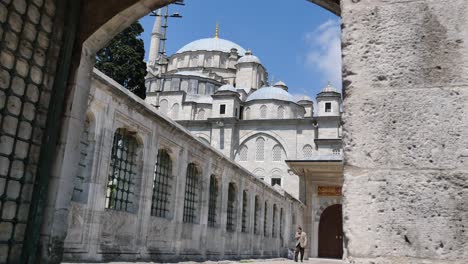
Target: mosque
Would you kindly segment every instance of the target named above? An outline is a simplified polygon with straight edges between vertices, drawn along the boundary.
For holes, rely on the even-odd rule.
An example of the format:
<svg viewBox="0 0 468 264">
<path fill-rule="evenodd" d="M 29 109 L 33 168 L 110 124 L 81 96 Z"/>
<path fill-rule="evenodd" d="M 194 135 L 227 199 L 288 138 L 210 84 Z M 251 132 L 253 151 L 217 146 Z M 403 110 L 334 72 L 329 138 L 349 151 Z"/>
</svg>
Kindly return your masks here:
<svg viewBox="0 0 468 264">
<path fill-rule="evenodd" d="M 205 143 L 210 145 L 272 186 L 278 185 L 283 190 L 307 204 L 309 217 L 304 217 L 311 235 L 311 255 L 341 258 L 342 250 L 341 195 L 342 175 L 341 94 L 329 84 L 316 96 L 316 107 L 312 98 L 305 95 L 293 96 L 284 82 L 269 83 L 267 69 L 253 52 L 245 49 L 232 41 L 220 38 L 218 25 L 214 37 L 196 40 L 183 46 L 174 54 L 166 57 L 161 27 L 161 18 L 156 18 L 152 34 L 150 54 L 147 66 L 148 72 L 146 80 L 147 95 L 146 102 L 156 107 L 159 112 L 182 125 Z M 322 226 L 320 219 L 325 210 L 330 208 L 332 217 L 326 221 L 332 226 Z M 319 232 L 321 228 L 329 230 L 333 229 L 336 235 L 319 238 Z M 328 241 L 330 237 L 337 238 L 336 241 Z"/>
</svg>

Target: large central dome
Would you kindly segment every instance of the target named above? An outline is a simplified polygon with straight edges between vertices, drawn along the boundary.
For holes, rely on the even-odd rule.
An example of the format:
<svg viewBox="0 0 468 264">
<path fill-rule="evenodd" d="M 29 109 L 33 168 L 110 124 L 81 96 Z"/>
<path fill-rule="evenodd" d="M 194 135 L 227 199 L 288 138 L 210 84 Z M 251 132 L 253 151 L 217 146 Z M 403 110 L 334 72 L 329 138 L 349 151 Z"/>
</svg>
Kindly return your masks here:
<svg viewBox="0 0 468 264">
<path fill-rule="evenodd" d="M 219 51 L 229 53 L 233 48 L 237 49 L 240 56 L 244 56 L 245 52 L 246 52 L 244 48 L 237 44 L 231 41 L 214 37 L 216 38 L 210 38 L 200 39 L 192 42 L 184 46 L 175 53 L 180 53 L 190 51 Z"/>
</svg>

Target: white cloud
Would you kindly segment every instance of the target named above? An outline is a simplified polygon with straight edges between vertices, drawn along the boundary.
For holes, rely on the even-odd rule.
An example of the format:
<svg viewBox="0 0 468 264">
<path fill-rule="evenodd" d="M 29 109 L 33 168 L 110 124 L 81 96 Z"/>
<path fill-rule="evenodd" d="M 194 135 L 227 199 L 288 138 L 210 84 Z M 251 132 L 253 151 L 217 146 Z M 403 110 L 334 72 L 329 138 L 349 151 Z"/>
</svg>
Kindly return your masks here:
<svg viewBox="0 0 468 264">
<path fill-rule="evenodd" d="M 341 90 L 342 86 L 342 81 L 341 68 L 342 63 L 341 58 L 341 51 L 340 26 L 338 18 L 337 20 L 329 20 L 322 24 L 311 32 L 308 33 L 304 36 L 308 46 L 308 50 L 305 57 L 305 62 L 306 66 L 320 73 L 323 77 L 319 81 L 325 84 L 326 82 L 330 81 L 335 88 Z"/>
</svg>

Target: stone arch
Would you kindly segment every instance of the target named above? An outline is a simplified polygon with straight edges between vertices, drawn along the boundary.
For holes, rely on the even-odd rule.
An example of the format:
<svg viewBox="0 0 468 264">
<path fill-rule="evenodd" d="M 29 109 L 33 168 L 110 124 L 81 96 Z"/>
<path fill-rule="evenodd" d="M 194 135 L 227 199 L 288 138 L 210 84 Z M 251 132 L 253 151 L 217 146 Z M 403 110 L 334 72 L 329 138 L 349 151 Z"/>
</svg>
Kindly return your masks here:
<svg viewBox="0 0 468 264">
<path fill-rule="evenodd" d="M 316 211 L 314 219 L 317 222 L 319 222 L 322 214 L 325 210 L 331 206 L 336 205 L 341 205 L 341 202 L 339 198 L 335 198 L 335 199 L 326 200 L 325 202 L 320 204 L 320 206 Z"/>
<path fill-rule="evenodd" d="M 211 141 L 209 136 L 205 134 L 201 133 L 196 133 L 195 136 L 200 139 L 204 142 L 210 145 L 212 143 L 210 143 Z"/>
<path fill-rule="evenodd" d="M 83 23 L 78 31 L 72 62 L 71 76 L 68 79 L 69 89 L 66 100 L 65 113 L 61 116 L 63 125 L 61 131 L 82 131 L 85 118 L 85 111 L 82 111 L 87 104 L 92 73 L 95 59 L 95 54 L 109 42 L 114 37 L 133 23 L 150 12 L 171 3 L 175 2 L 175 0 L 129 0 L 127 1 L 117 1 L 110 6 L 102 1 L 87 1 L 85 5 L 82 5 L 82 15 L 80 19 Z M 69 169 L 63 164 L 74 164 L 77 160 L 77 155 L 66 156 L 63 160 L 57 159 L 55 162 L 55 167 L 60 168 L 60 175 L 65 175 L 59 180 L 66 184 L 58 189 L 56 196 L 60 197 L 70 191 L 71 179 L 72 175 L 62 172 Z M 46 230 L 44 235 L 47 236 L 55 232 L 60 237 L 65 237 L 66 233 L 58 223 L 62 223 L 67 221 L 68 214 L 59 214 L 54 211 L 56 208 L 51 208 L 47 215 L 53 215 L 50 225 L 51 229 Z M 61 148 L 63 153 L 73 153 L 73 149 L 79 143 L 79 138 L 72 138 L 60 144 L 57 148 Z M 328 7 L 327 0 L 308 0 L 330 10 L 335 10 Z M 63 253 L 54 251 L 50 254 L 59 256 Z M 103 12 L 95 12 L 95 10 L 103 10 Z M 71 120 L 77 120 L 81 122 L 74 122 Z M 336 2 L 339 0 L 328 0 Z M 335 7 L 340 5 L 335 3 Z M 59 244 L 63 242 L 58 241 Z"/>
<path fill-rule="evenodd" d="M 245 145 L 248 141 L 254 138 L 261 137 L 268 138 L 274 140 L 282 148 L 284 152 L 286 157 L 289 157 L 288 152 L 285 147 L 286 145 L 287 147 L 286 141 L 280 136 L 277 133 L 269 131 L 261 131 L 263 132 L 252 131 L 240 138 L 239 142 L 240 142 L 239 146 Z M 237 149 L 235 153 L 237 155 L 239 151 L 239 149 Z"/>
</svg>

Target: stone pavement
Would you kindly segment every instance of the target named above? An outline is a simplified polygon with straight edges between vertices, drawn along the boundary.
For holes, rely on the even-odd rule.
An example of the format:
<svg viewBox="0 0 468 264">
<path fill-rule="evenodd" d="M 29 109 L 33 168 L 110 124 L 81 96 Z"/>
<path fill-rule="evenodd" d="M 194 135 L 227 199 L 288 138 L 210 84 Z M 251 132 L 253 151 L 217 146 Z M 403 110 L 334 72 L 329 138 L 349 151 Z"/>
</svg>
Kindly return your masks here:
<svg viewBox="0 0 468 264">
<path fill-rule="evenodd" d="M 227 260 L 223 261 L 217 261 L 195 262 L 179 262 L 176 264 L 295 264 L 295 262 L 291 260 L 282 258 L 275 259 L 253 259 L 237 261 L 231 261 Z M 307 264 L 343 264 L 344 262 L 340 260 L 328 259 L 317 259 L 315 258 L 313 259 L 306 260 L 302 263 Z M 132 262 L 132 264 L 161 264 L 163 263 L 147 262 Z M 110 262 L 107 264 L 129 264 L 129 262 Z M 79 264 L 77 263 L 66 263 L 69 264 Z"/>
</svg>

